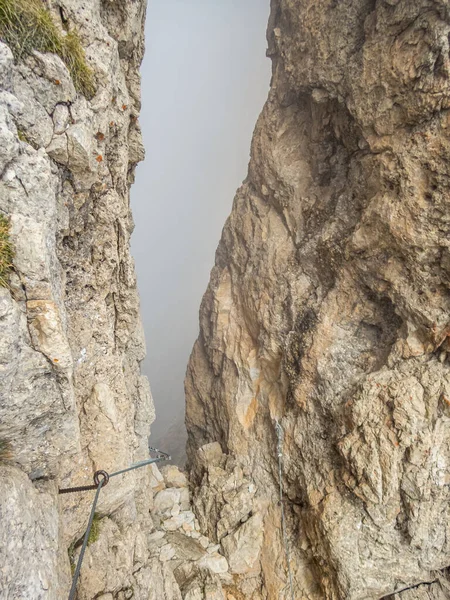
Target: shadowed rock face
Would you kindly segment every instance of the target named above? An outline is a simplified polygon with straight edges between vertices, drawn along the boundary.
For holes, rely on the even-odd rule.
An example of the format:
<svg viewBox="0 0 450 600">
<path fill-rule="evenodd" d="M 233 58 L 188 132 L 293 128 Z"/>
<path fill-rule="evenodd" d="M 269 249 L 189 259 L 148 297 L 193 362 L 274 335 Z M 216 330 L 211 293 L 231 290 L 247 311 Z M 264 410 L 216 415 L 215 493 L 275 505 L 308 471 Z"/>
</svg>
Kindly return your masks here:
<svg viewBox="0 0 450 600">
<path fill-rule="evenodd" d="M 276 418 L 284 427 L 284 489 L 295 598 L 363 600 L 387 596 L 409 600 L 446 598 L 450 591 L 441 571 L 450 564 L 449 526 L 450 472 L 450 369 L 448 360 L 450 324 L 449 181 L 450 170 L 449 17 L 447 2 L 436 0 L 322 0 L 273 0 L 268 35 L 273 74 L 270 95 L 255 129 L 248 177 L 237 194 L 221 240 L 200 316 L 201 331 L 190 360 L 186 382 L 189 462 L 196 487 L 195 504 L 200 524 L 221 544 L 240 593 L 251 600 L 288 597 L 286 565 L 281 536 L 277 485 Z M 246 559 L 238 560 L 244 547 Z"/>
</svg>

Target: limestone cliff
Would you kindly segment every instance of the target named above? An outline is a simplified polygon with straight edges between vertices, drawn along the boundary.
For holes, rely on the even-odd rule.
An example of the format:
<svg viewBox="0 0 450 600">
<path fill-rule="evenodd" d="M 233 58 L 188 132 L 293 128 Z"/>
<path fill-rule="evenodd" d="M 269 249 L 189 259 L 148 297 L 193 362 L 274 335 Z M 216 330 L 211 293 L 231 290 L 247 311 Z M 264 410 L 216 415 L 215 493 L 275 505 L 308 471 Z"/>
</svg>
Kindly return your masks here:
<svg viewBox="0 0 450 600">
<path fill-rule="evenodd" d="M 152 420 L 153 408 L 147 381 L 139 373 L 139 361 L 144 357 L 134 266 L 128 250 L 132 223 L 129 207 L 129 188 L 136 163 L 144 156 L 137 118 L 140 108 L 139 65 L 142 58 L 144 2 L 130 3 L 125 11 L 116 2 L 83 2 L 63 0 L 48 5 L 58 30 L 78 31 L 97 90 L 90 99 L 76 90 L 66 64 L 55 54 L 35 52 L 18 61 L 4 42 L 0 46 L 1 92 L 0 99 L 1 211 L 10 218 L 10 234 L 15 256 L 8 287 L 0 288 L 0 369 L 1 375 L 0 438 L 10 441 L 12 456 L 11 464 L 0 464 L 0 561 L 2 565 L 1 598 L 63 598 L 71 577 L 67 548 L 82 536 L 93 495 L 58 496 L 56 488 L 91 483 L 93 470 L 119 468 L 147 455 L 148 425 Z M 115 527 L 134 521 L 128 532 L 128 552 L 131 556 L 140 521 L 145 520 L 147 498 L 139 492 L 149 478 L 141 473 L 114 481 L 101 498 L 99 512 L 105 514 L 122 507 Z M 82 591 L 79 598 L 91 598 L 88 592 Z M 99 572 L 99 582 L 109 576 Z M 115 559 L 109 547 L 111 567 Z"/>
<path fill-rule="evenodd" d="M 268 37 L 273 74 L 269 97 L 255 130 L 248 176 L 237 194 L 216 255 L 216 262 L 200 313 L 201 332 L 190 359 L 186 381 L 189 460 L 195 485 L 195 508 L 201 526 L 221 545 L 235 580 L 229 597 L 267 600 L 290 598 L 280 520 L 275 422 L 279 420 L 284 431 L 284 492 L 295 599 L 357 600 L 390 597 L 401 600 L 450 598 L 445 569 L 450 563 L 450 368 L 448 360 L 450 324 L 450 247 L 449 226 L 450 169 L 449 6 L 445 0 L 272 0 Z"/>
<path fill-rule="evenodd" d="M 3 230 L 0 246 L 0 493 L 0 599 L 5 600 L 61 600 L 67 597 L 71 579 L 71 566 L 77 558 L 93 498 L 93 492 L 58 496 L 58 488 L 90 484 L 95 469 L 118 470 L 147 457 L 153 405 L 147 380 L 140 374 L 139 363 L 145 354 L 133 261 L 128 250 L 133 225 L 129 205 L 129 190 L 136 163 L 144 157 L 138 120 L 140 105 L 139 66 L 142 58 L 145 0 L 0 0 L 0 217 Z M 156 466 L 113 478 L 100 495 L 95 530 L 86 553 L 78 589 L 78 600 L 152 600 L 210 599 L 223 600 L 222 580 L 229 581 L 227 562 L 201 533 L 190 506 L 186 479 L 169 469 L 163 479 Z M 2 251 L 11 247 L 14 255 L 12 269 Z"/>
</svg>

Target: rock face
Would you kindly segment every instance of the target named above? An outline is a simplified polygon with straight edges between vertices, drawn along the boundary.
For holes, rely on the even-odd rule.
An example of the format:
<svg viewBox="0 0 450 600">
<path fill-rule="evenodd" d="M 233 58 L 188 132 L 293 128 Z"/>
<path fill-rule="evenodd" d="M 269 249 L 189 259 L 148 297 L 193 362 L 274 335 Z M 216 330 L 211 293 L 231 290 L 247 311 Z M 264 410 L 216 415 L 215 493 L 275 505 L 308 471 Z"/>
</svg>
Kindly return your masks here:
<svg viewBox="0 0 450 600">
<path fill-rule="evenodd" d="M 272 600 L 290 597 L 279 505 L 276 420 L 284 431 L 282 485 L 295 598 L 358 600 L 390 597 L 401 600 L 450 598 L 444 570 L 450 563 L 450 368 L 448 359 L 450 324 L 449 153 L 450 101 L 449 10 L 444 0 L 272 0 L 268 36 L 273 72 L 270 94 L 255 131 L 248 177 L 237 194 L 221 240 L 200 316 L 201 332 L 193 350 L 186 379 L 189 462 L 196 487 L 194 505 L 201 527 L 222 547 L 235 580 L 229 597 Z"/>
<path fill-rule="evenodd" d="M 140 95 L 139 67 L 143 52 L 144 0 L 121 2 L 114 0 L 52 0 L 46 4 L 59 35 L 77 30 L 96 84 L 96 91 L 91 99 L 78 92 L 65 63 L 57 55 L 34 52 L 17 61 L 6 43 L 0 43 L 0 212 L 9 219 L 14 263 L 8 286 L 0 288 L 0 598 L 7 600 L 60 600 L 67 597 L 71 581 L 71 566 L 77 558 L 93 500 L 94 492 L 58 495 L 58 488 L 91 484 L 94 470 L 116 471 L 148 456 L 148 438 L 154 410 L 148 382 L 140 373 L 139 364 L 145 354 L 133 261 L 128 250 L 133 223 L 129 207 L 129 190 L 136 163 L 144 157 L 139 125 Z M 101 493 L 95 520 L 96 530 L 87 549 L 78 587 L 78 600 L 162 600 L 223 600 L 222 582 L 229 583 L 228 564 L 215 545 L 202 535 L 192 510 L 185 476 L 172 466 L 162 475 L 154 465 L 114 478 Z M 9 456 L 1 450 L 10 447 Z"/>
<path fill-rule="evenodd" d="M 64 0 L 48 5 L 54 22 L 64 36 L 64 28 L 78 31 L 96 82 L 96 93 L 90 100 L 77 92 L 66 65 L 57 55 L 36 53 L 16 62 L 7 44 L 0 43 L 0 210 L 10 218 L 10 232 L 15 255 L 9 289 L 0 287 L 0 438 L 10 441 L 13 457 L 0 475 L 0 509 L 2 535 L 8 543 L 2 543 L 0 589 L 1 598 L 65 598 L 71 578 L 68 550 L 84 533 L 93 493 L 58 497 L 57 488 L 90 483 L 95 469 L 116 470 L 148 455 L 149 426 L 154 416 L 148 381 L 140 375 L 139 364 L 145 353 L 133 261 L 129 253 L 129 239 L 133 226 L 129 205 L 129 190 L 136 162 L 142 159 L 143 151 L 137 118 L 140 108 L 139 66 L 143 53 L 144 2 L 131 2 L 125 11 L 115 2 L 83 2 Z M 115 480 L 101 495 L 99 515 L 112 515 L 115 529 L 130 523 L 125 543 L 130 551 L 139 543 L 137 532 L 149 522 L 149 470 Z M 115 597 L 128 584 L 125 577 L 115 577 Z M 112 562 L 114 544 L 106 544 L 104 560 Z M 82 578 L 79 597 L 92 598 Z M 133 580 L 132 568 L 126 576 Z"/>
<path fill-rule="evenodd" d="M 141 527 L 135 527 L 136 514 L 127 508 L 120 510 L 121 518 L 117 519 L 117 512 L 98 520 L 99 537 L 89 545 L 86 552 L 85 563 L 81 573 L 81 583 L 78 596 L 79 600 L 90 600 L 94 598 L 110 599 L 167 600 L 226 600 L 224 588 L 232 582 L 226 558 L 218 552 L 219 547 L 200 533 L 200 525 L 193 512 L 186 478 L 175 466 L 163 469 L 163 475 L 154 464 L 149 491 L 150 498 L 154 494 L 154 502 L 151 511 L 151 522 L 143 523 Z M 78 558 L 79 547 L 74 554 L 74 560 Z"/>
</svg>

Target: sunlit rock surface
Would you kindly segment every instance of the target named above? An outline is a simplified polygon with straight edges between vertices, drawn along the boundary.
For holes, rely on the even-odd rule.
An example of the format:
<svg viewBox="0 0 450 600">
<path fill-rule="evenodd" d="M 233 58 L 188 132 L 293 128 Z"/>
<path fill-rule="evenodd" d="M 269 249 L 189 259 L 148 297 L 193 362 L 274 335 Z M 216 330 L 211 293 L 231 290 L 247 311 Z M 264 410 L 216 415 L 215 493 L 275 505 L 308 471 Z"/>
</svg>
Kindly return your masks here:
<svg viewBox="0 0 450 600">
<path fill-rule="evenodd" d="M 296 599 L 362 600 L 392 597 L 398 600 L 430 600 L 450 597 L 444 569 L 450 564 L 450 369 L 448 360 L 450 324 L 449 183 L 450 168 L 449 11 L 444 0 L 272 0 L 268 36 L 273 73 L 270 95 L 255 129 L 248 177 L 237 194 L 221 240 L 200 315 L 201 333 L 192 353 L 186 381 L 190 468 L 195 486 L 194 505 L 201 526 L 222 548 L 234 577 L 234 597 L 256 600 L 290 598 L 284 545 L 281 534 L 275 421 L 280 420 L 284 431 L 284 472 L 282 486 L 286 499 L 287 532 Z"/>
</svg>

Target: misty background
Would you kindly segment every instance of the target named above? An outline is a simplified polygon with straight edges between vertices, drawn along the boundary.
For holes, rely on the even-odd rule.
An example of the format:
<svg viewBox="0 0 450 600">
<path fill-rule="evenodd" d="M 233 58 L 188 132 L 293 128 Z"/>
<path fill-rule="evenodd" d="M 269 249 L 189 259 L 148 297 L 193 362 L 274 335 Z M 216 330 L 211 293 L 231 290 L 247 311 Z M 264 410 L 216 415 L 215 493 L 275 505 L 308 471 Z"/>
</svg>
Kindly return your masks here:
<svg viewBox="0 0 450 600">
<path fill-rule="evenodd" d="M 202 296 L 207 286 L 222 228 L 231 209 L 235 192 L 246 175 L 253 129 L 268 93 L 271 64 L 265 53 L 269 0 L 149 0 L 146 24 L 146 52 L 142 67 L 142 112 L 140 118 L 147 158 L 138 166 L 136 180 L 131 192 L 135 229 L 132 239 L 132 253 L 135 258 L 141 302 L 141 310 L 147 345 L 147 355 L 142 370 L 149 377 L 156 410 L 156 421 L 152 427 L 151 443 L 171 453 L 179 460 L 184 447 L 184 377 L 191 349 L 198 334 L 198 313 Z"/>
</svg>

